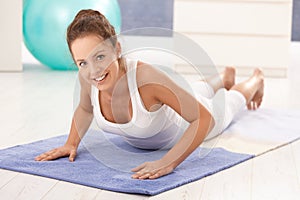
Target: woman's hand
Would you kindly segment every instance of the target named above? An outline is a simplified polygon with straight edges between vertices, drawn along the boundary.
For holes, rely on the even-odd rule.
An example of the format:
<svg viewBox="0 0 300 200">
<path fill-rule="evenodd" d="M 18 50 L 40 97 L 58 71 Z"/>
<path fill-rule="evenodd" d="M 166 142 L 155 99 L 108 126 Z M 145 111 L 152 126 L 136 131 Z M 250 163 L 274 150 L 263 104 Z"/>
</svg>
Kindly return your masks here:
<svg viewBox="0 0 300 200">
<path fill-rule="evenodd" d="M 170 165 L 168 165 L 161 160 L 156 160 L 158 161 L 146 162 L 137 167 L 133 169 L 132 168 L 132 172 L 137 172 L 131 176 L 133 177 L 131 178 L 138 179 L 155 179 L 168 174 L 172 172 L 174 168 Z"/>
<path fill-rule="evenodd" d="M 67 145 L 65 145 L 54 149 L 44 153 L 40 155 L 35 158 L 35 161 L 48 161 L 57 159 L 61 157 L 65 157 L 69 156 L 69 160 L 72 162 L 74 161 L 76 156 L 77 150 L 74 146 L 65 144 Z"/>
</svg>

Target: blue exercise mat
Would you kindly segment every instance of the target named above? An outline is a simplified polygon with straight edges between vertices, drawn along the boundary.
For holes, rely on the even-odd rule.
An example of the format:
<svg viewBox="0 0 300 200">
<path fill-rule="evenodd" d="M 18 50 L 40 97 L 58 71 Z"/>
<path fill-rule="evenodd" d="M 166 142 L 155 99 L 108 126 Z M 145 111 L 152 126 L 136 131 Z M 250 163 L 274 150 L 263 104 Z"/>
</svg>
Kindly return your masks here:
<svg viewBox="0 0 300 200">
<path fill-rule="evenodd" d="M 142 194 L 149 195 L 155 195 L 160 193 L 200 179 L 225 169 L 249 159 L 254 155 L 241 154 L 230 152 L 220 148 L 207 149 L 199 148 L 195 151 L 169 175 L 153 180 L 140 180 L 132 179 L 130 169 L 144 162 L 158 159 L 164 155 L 167 151 L 149 151 L 137 149 L 132 147 L 123 141 L 121 137 L 109 134 L 103 134 L 102 132 L 94 130 L 89 130 L 79 147 L 77 156 L 75 162 L 69 162 L 68 158 L 61 158 L 53 161 L 45 162 L 40 162 L 34 161 L 34 157 L 46 151 L 65 143 L 67 135 L 60 136 L 28 144 L 22 145 L 0 150 L 0 168 L 27 173 L 83 185 L 111 191 Z"/>
</svg>

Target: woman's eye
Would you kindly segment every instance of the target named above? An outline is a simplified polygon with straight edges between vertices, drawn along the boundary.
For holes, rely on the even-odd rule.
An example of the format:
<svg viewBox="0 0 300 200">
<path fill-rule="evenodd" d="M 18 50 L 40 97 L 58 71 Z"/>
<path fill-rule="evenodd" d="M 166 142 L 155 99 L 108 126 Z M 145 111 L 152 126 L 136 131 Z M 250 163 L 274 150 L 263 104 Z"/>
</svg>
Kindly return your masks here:
<svg viewBox="0 0 300 200">
<path fill-rule="evenodd" d="M 105 56 L 103 55 L 99 55 L 95 58 L 99 61 L 100 60 L 103 60 Z"/>
<path fill-rule="evenodd" d="M 85 62 L 80 62 L 79 65 L 79 67 L 84 68 L 86 67 L 87 63 Z"/>
</svg>

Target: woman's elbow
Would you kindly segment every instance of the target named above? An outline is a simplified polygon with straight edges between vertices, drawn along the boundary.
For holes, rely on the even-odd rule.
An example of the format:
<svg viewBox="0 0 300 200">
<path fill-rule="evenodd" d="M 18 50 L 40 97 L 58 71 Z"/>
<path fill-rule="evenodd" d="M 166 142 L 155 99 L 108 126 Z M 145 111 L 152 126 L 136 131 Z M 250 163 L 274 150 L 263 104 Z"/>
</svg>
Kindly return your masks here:
<svg viewBox="0 0 300 200">
<path fill-rule="evenodd" d="M 204 128 L 204 126 L 208 128 L 207 129 L 208 132 L 211 131 L 215 124 L 215 121 L 212 114 L 207 110 L 204 106 L 200 105 L 199 120 L 200 125 Z"/>
</svg>

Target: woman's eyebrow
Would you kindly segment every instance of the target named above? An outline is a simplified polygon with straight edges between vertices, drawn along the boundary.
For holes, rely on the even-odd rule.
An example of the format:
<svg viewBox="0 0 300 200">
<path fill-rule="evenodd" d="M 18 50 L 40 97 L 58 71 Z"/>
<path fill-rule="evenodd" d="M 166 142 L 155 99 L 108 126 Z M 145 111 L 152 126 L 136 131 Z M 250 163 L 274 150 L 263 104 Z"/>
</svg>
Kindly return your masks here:
<svg viewBox="0 0 300 200">
<path fill-rule="evenodd" d="M 92 56 L 94 59 L 97 55 L 98 56 L 99 53 L 105 52 L 105 49 L 103 49 L 96 51 Z"/>
<path fill-rule="evenodd" d="M 86 61 L 84 59 L 77 59 L 76 62 Z"/>
<path fill-rule="evenodd" d="M 104 52 L 105 52 L 105 49 L 101 49 L 97 51 L 92 55 L 93 58 L 97 56 L 98 56 L 99 53 Z M 77 62 L 85 61 L 87 59 L 76 59 L 76 63 Z"/>
</svg>

